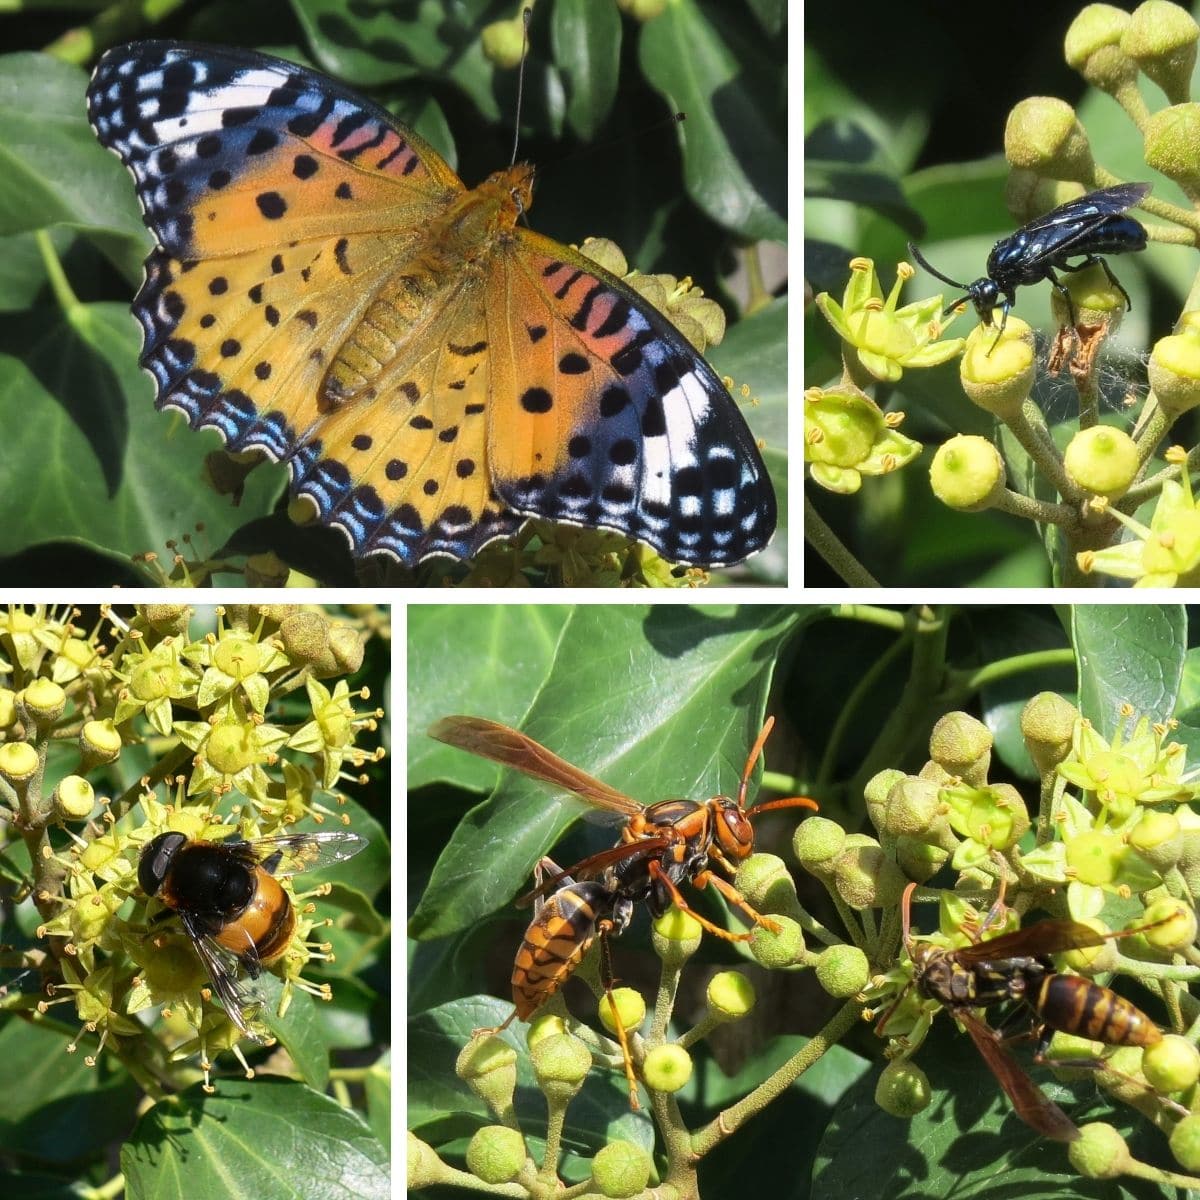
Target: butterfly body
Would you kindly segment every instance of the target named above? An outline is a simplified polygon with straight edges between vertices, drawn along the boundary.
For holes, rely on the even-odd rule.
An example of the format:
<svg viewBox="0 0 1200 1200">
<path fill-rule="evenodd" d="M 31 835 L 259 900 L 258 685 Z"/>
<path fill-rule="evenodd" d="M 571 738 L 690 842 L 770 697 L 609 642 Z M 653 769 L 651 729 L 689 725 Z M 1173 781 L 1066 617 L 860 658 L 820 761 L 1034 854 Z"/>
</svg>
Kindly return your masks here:
<svg viewBox="0 0 1200 1200">
<path fill-rule="evenodd" d="M 313 71 L 251 52 L 146 41 L 107 52 L 89 87 L 89 113 L 99 138 L 131 168 L 147 222 L 157 241 L 133 309 L 145 332 L 142 361 L 156 381 L 159 407 L 180 409 L 193 427 L 217 429 L 231 451 L 257 451 L 289 466 L 293 493 L 310 501 L 321 521 L 344 530 L 356 555 L 385 554 L 411 566 L 435 554 L 467 559 L 494 538 L 514 533 L 528 516 L 613 529 L 649 543 L 672 562 L 733 564 L 766 544 L 775 526 L 775 497 L 752 437 L 722 382 L 670 324 L 625 284 L 580 254 L 521 225 L 532 204 L 533 168 L 517 163 L 469 190 L 435 151 L 380 108 Z"/>
</svg>

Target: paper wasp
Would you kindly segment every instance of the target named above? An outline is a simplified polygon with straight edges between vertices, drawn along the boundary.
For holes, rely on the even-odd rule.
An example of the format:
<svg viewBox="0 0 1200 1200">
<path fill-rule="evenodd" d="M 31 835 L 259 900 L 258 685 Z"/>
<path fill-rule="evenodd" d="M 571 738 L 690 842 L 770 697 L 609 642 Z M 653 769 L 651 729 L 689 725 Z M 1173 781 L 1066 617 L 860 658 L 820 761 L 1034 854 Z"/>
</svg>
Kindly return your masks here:
<svg viewBox="0 0 1200 1200">
<path fill-rule="evenodd" d="M 1140 1009 L 1111 990 L 1082 977 L 1057 972 L 1050 955 L 1072 949 L 1099 946 L 1106 941 L 1142 932 L 1144 928 L 1102 933 L 1071 919 L 1049 919 L 953 950 L 913 939 L 910 922 L 910 903 L 916 883 L 906 887 L 902 902 L 903 940 L 914 969 L 913 982 L 919 995 L 942 1004 L 968 1033 L 1022 1120 L 1042 1135 L 1065 1142 L 1080 1136 L 1072 1120 L 1040 1090 L 1012 1055 L 1000 1033 L 979 1018 L 973 1010 L 1012 1000 L 1031 1010 L 1036 1044 L 1034 1062 L 1043 1063 L 1054 1031 L 1070 1033 L 1110 1045 L 1150 1046 L 1163 1038 L 1160 1029 Z M 878 1022 L 875 1031 L 882 1033 L 903 993 Z"/>
<path fill-rule="evenodd" d="M 989 255 L 984 276 L 970 284 L 959 283 L 936 270 L 910 242 L 907 247 L 918 263 L 938 279 L 966 292 L 966 296 L 947 305 L 946 314 L 967 298 L 972 302 L 983 324 L 992 325 L 992 311 L 999 303 L 1003 312 L 994 348 L 1004 330 L 1017 287 L 1049 279 L 1068 307 L 1072 326 L 1076 323 L 1074 303 L 1053 269 L 1075 272 L 1097 262 L 1131 308 L 1129 297 L 1101 255 L 1145 250 L 1147 236 L 1143 225 L 1124 213 L 1139 204 L 1151 191 L 1150 183 L 1134 182 L 1093 191 L 1068 202 L 1032 220 L 1012 234 L 997 241 Z M 1071 267 L 1065 259 L 1084 255 L 1084 262 Z"/>
<path fill-rule="evenodd" d="M 665 800 L 646 806 L 595 779 L 515 729 L 486 719 L 453 715 L 437 722 L 429 731 L 434 738 L 489 759 L 570 792 L 594 808 L 623 819 L 619 843 L 560 871 L 548 858 L 539 863 L 535 888 L 516 903 L 538 905 L 515 961 L 512 980 L 515 1016 L 526 1020 L 567 981 L 596 937 L 600 936 L 602 977 L 611 1005 L 613 979 L 607 943 L 609 936 L 621 933 L 630 922 L 635 904 L 644 902 L 656 919 L 674 904 L 711 933 L 726 940 L 749 940 L 751 933 L 725 931 L 692 909 L 678 887 L 685 880 L 702 890 L 711 884 L 756 924 L 778 933 L 779 926 L 753 908 L 733 885 L 712 872 L 710 861 L 728 874 L 754 851 L 753 816 L 759 812 L 791 807 L 817 808 L 812 799 L 795 797 L 744 807 L 749 780 L 774 722 L 769 717 L 747 758 L 735 800 L 721 795 L 703 801 Z M 636 1085 L 626 1034 L 618 1018 L 616 1022 L 633 1108 L 637 1108 Z"/>
</svg>

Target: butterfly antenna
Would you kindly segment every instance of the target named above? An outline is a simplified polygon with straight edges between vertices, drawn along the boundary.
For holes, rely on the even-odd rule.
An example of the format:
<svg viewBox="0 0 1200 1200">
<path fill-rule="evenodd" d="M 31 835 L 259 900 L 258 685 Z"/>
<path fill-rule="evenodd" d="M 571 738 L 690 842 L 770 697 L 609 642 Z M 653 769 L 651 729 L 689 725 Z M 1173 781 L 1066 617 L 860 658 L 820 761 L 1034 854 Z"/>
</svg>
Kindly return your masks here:
<svg viewBox="0 0 1200 1200">
<path fill-rule="evenodd" d="M 523 96 L 523 90 L 529 47 L 529 29 L 532 10 L 529 6 L 522 9 L 523 39 L 523 45 L 518 77 L 515 120 L 514 125 L 514 144 L 510 165 L 515 165 L 518 153 L 520 121 Z"/>
</svg>

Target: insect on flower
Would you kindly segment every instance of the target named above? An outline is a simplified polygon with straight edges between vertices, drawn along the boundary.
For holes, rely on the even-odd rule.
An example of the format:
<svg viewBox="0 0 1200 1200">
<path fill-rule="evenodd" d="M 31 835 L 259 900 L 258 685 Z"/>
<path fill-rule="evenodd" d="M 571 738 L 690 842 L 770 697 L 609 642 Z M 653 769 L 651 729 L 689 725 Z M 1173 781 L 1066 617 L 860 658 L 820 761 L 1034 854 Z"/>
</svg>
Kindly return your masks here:
<svg viewBox="0 0 1200 1200">
<path fill-rule="evenodd" d="M 601 942 L 602 980 L 615 1017 L 608 938 L 625 930 L 636 903 L 645 902 L 653 918 L 663 915 L 672 904 L 691 914 L 706 931 L 727 940 L 749 940 L 751 933 L 725 931 L 691 908 L 677 886 L 686 880 L 701 890 L 711 884 L 758 925 L 778 933 L 779 925 L 756 911 L 733 885 L 712 872 L 710 861 L 732 877 L 735 863 L 747 859 L 755 847 L 751 817 L 758 812 L 789 807 L 818 807 L 810 798 L 795 797 L 744 807 L 749 779 L 774 722 L 770 717 L 747 757 L 736 799 L 719 796 L 702 801 L 668 800 L 645 806 L 590 776 L 515 729 L 480 718 L 453 715 L 436 723 L 429 732 L 433 737 L 563 789 L 623 822 L 618 844 L 560 871 L 550 859 L 542 859 L 535 874 L 536 888 L 516 902 L 520 905 L 535 904 L 535 914 L 516 957 L 512 979 L 515 1011 L 504 1025 L 516 1017 L 527 1019 L 564 984 L 598 935 Z M 616 1017 L 617 1034 L 623 1054 L 632 1107 L 637 1108 L 636 1083 L 626 1033 Z"/>
<path fill-rule="evenodd" d="M 235 839 L 224 841 L 191 840 L 180 832 L 168 831 L 154 837 L 141 852 L 137 880 L 142 891 L 177 913 L 231 1021 L 245 1037 L 258 1042 L 265 1040 L 251 1028 L 252 1011 L 261 1005 L 262 997 L 239 977 L 239 967 L 252 980 L 285 953 L 296 928 L 295 906 L 277 879 L 346 860 L 367 846 L 366 839 L 346 831 L 294 834 L 247 841 Z"/>
<path fill-rule="evenodd" d="M 1151 192 L 1151 183 L 1133 182 L 1097 190 L 1070 201 L 1033 220 L 995 244 L 987 260 L 986 275 L 967 285 L 954 280 L 936 270 L 910 241 L 907 248 L 918 263 L 938 279 L 967 293 L 944 309 L 945 316 L 966 299 L 971 300 L 983 324 L 992 325 L 993 309 L 999 304 L 1003 310 L 1000 325 L 989 355 L 1001 338 L 1017 288 L 1048 279 L 1068 307 L 1072 326 L 1076 324 L 1076 311 L 1069 293 L 1055 273 L 1055 268 L 1072 273 L 1099 263 L 1111 285 L 1121 293 L 1130 309 L 1130 298 L 1101 255 L 1144 250 L 1148 239 L 1145 228 L 1125 212 L 1138 204 Z M 1066 259 L 1083 255 L 1084 261 L 1071 266 Z"/>
</svg>

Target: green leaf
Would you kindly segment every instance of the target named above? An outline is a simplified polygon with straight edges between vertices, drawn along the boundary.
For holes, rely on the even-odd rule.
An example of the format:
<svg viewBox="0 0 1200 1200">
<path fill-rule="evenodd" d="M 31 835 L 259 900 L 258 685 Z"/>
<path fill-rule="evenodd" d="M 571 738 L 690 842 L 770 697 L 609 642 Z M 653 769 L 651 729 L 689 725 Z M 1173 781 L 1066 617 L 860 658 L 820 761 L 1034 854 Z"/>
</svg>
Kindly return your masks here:
<svg viewBox="0 0 1200 1200">
<path fill-rule="evenodd" d="M 1078 659 L 1080 710 L 1105 737 L 1110 737 L 1122 722 L 1120 711 L 1123 704 L 1130 704 L 1138 715 L 1148 715 L 1152 720 L 1164 720 L 1173 715 L 1182 677 L 1187 644 L 1187 615 L 1182 605 L 1075 605 L 1071 611 L 1071 635 Z"/>
<path fill-rule="evenodd" d="M 645 804 L 673 796 L 730 794 L 740 775 L 748 748 L 759 731 L 776 655 L 800 619 L 796 609 L 755 606 L 733 610 L 671 608 L 669 612 L 641 606 L 577 607 L 564 628 L 551 669 L 523 724 L 523 731 L 562 757 Z M 473 810 L 454 830 L 410 923 L 411 937 L 445 936 L 500 908 L 523 887 L 537 861 L 583 811 L 583 803 L 515 772 L 506 772 L 491 798 Z M 487 691 L 482 688 L 476 715 L 488 716 Z"/>
<path fill-rule="evenodd" d="M 141 1118 L 120 1154 L 128 1195 L 168 1200 L 193 1200 L 198 1196 L 219 1196 L 226 1200 L 294 1200 L 300 1194 L 307 1200 L 390 1200 L 391 1190 L 388 1154 L 361 1118 L 338 1103 L 301 1084 L 265 1076 L 256 1080 L 222 1079 L 215 1094 L 207 1097 L 198 1085 L 153 1107 Z"/>
<path fill-rule="evenodd" d="M 43 54 L 16 53 L 0 56 L 0 236 L 30 231 L 58 223 L 86 226 L 145 241 L 145 232 L 129 204 L 130 181 L 117 158 L 103 150 L 95 141 L 86 118 L 84 100 L 87 75 L 80 69 Z"/>
<path fill-rule="evenodd" d="M 615 5 L 585 0 L 555 0 L 551 20 L 551 41 L 555 62 L 561 72 L 566 92 L 566 120 L 571 129 L 581 138 L 592 139 L 610 113 L 618 86 L 622 30 L 621 17 Z"/>
<path fill-rule="evenodd" d="M 518 727 L 552 665 L 560 633 L 570 614 L 570 606 L 540 605 L 413 605 L 408 612 L 408 788 L 412 790 L 442 779 L 468 789 L 487 791 L 494 786 L 501 770 L 489 761 L 460 752 L 426 736 L 434 721 L 451 714 L 480 715 Z M 453 662 L 459 668 L 447 674 L 446 663 Z"/>
<path fill-rule="evenodd" d="M 0 417 L 8 431 L 0 451 L 0 470 L 10 497 L 21 496 L 21 520 L 0 522 L 0 555 L 11 555 L 35 543 L 60 537 L 80 539 L 102 551 L 124 557 L 152 550 L 160 551 L 167 540 L 190 532 L 198 521 L 205 523 L 207 544 L 215 549 L 251 515 L 268 512 L 285 482 L 282 468 L 252 472 L 240 508 L 213 492 L 201 476 L 204 456 L 219 445 L 219 438 L 193 436 L 180 416 L 155 413 L 151 383 L 137 366 L 137 327 L 122 304 L 80 305 L 69 318 L 43 307 L 5 322 L 0 334 Z"/>
<path fill-rule="evenodd" d="M 783 97 L 768 90 L 776 71 L 760 40 L 750 36 L 741 13 L 711 0 L 678 0 L 641 29 L 638 60 L 647 79 L 673 107 L 688 115 L 678 128 L 684 155 L 685 180 L 689 196 L 716 222 L 751 239 L 787 240 L 785 164 L 788 157 Z"/>
</svg>

